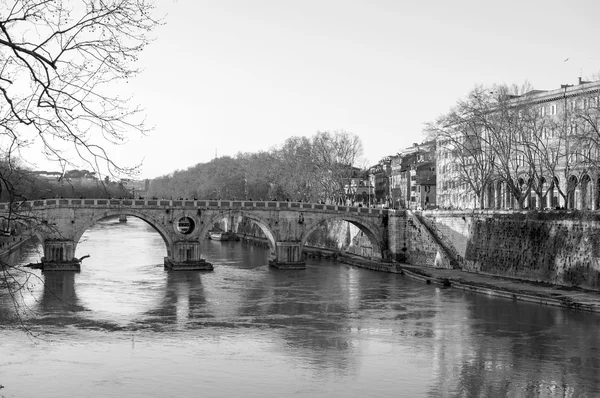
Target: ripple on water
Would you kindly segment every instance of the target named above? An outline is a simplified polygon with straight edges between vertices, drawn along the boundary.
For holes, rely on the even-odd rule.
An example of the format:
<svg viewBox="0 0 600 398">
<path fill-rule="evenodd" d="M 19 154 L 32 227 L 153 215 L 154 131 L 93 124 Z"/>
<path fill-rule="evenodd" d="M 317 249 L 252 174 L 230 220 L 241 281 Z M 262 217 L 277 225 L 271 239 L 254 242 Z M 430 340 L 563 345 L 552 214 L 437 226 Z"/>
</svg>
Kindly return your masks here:
<svg viewBox="0 0 600 398">
<path fill-rule="evenodd" d="M 5 397 L 27 396 L 62 397 L 69 395 L 81 397 L 152 397 L 175 396 L 253 397 L 444 396 L 599 396 L 600 321 L 598 316 L 443 289 L 408 279 L 401 275 L 373 272 L 325 260 L 309 259 L 306 271 L 282 272 L 267 266 L 268 251 L 238 242 L 201 242 L 203 254 L 216 268 L 210 273 L 165 272 L 162 263 L 166 250 L 161 237 L 141 221 L 130 217 L 127 223 L 104 221 L 85 233 L 76 255 L 90 254 L 79 273 L 37 273 L 52 290 L 34 283 L 25 303 L 32 309 L 25 319 L 30 330 L 40 336 L 29 339 L 16 321 L 5 322 L 12 308 L 5 296 L 0 296 L 2 344 L 0 348 L 0 379 Z M 39 260 L 33 250 L 22 259 L 25 263 Z"/>
</svg>

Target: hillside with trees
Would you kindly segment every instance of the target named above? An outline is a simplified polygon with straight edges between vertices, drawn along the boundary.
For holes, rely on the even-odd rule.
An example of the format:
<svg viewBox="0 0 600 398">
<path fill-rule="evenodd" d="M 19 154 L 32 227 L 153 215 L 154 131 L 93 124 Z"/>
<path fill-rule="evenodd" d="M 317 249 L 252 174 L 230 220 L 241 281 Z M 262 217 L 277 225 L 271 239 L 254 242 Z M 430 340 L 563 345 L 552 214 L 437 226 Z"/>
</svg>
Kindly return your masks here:
<svg viewBox="0 0 600 398">
<path fill-rule="evenodd" d="M 357 171 L 362 168 L 362 143 L 356 135 L 343 131 L 319 132 L 310 138 L 304 137 L 290 137 L 279 147 L 255 153 L 239 153 L 234 157 L 225 156 L 159 177 L 151 181 L 148 196 L 163 198 L 185 198 L 255 200 L 283 200 L 312 202 L 343 203 L 346 198 L 344 187 L 350 177 L 356 177 Z"/>
</svg>

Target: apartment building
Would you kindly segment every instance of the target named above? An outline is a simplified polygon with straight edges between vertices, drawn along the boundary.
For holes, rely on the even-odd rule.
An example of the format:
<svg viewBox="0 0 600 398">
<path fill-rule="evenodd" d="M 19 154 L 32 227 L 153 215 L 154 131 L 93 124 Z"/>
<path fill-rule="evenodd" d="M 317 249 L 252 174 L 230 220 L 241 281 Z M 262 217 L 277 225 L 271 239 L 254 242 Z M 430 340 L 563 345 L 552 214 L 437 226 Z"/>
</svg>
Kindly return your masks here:
<svg viewBox="0 0 600 398">
<path fill-rule="evenodd" d="M 520 95 L 503 94 L 492 106 L 464 110 L 460 118 L 451 119 L 449 124 L 440 128 L 441 133 L 436 140 L 437 197 L 438 205 L 443 208 L 455 208 L 536 209 L 555 208 L 593 210 L 600 208 L 599 180 L 598 167 L 600 163 L 600 81 L 588 82 L 580 80 L 574 85 L 563 85 L 553 90 L 532 90 Z M 494 93 L 481 93 L 488 96 L 493 99 Z M 471 102 L 476 103 L 478 98 L 474 97 Z"/>
<path fill-rule="evenodd" d="M 400 152 L 397 156 L 391 158 L 390 163 L 390 203 L 393 208 L 402 209 L 418 209 L 431 208 L 436 206 L 436 183 L 435 160 L 435 141 L 428 141 L 420 144 L 416 143 Z"/>
</svg>

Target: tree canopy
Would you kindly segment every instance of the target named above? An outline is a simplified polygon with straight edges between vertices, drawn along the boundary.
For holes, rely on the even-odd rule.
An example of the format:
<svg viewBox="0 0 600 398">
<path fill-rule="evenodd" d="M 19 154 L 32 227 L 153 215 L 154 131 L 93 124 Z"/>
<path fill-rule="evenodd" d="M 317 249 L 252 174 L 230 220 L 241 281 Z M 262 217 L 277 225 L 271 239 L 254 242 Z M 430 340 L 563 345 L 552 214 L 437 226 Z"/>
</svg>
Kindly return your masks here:
<svg viewBox="0 0 600 398">
<path fill-rule="evenodd" d="M 116 174 L 133 171 L 130 167 L 116 164 L 110 157 L 109 146 L 126 142 L 128 133 L 147 131 L 140 108 L 130 106 L 128 99 L 119 97 L 116 90 L 116 83 L 127 80 L 140 72 L 135 63 L 139 54 L 149 42 L 149 34 L 159 22 L 152 15 L 154 4 L 145 0 L 67 0 L 57 1 L 35 0 L 0 1 L 0 122 L 0 156 L 10 166 L 19 156 L 22 148 L 34 145 L 39 148 L 48 159 L 58 163 L 63 171 L 67 166 L 76 167 L 82 164 L 101 174 Z M 13 189 L 0 173 L 0 189 Z"/>
<path fill-rule="evenodd" d="M 233 157 L 223 157 L 157 178 L 151 181 L 149 195 L 159 197 L 176 197 L 222 199 L 284 200 L 341 203 L 347 198 L 344 187 L 348 180 L 356 171 L 362 160 L 362 143 L 356 135 L 343 131 L 319 132 L 312 137 L 290 137 L 279 147 L 256 153 L 240 153 Z"/>
</svg>

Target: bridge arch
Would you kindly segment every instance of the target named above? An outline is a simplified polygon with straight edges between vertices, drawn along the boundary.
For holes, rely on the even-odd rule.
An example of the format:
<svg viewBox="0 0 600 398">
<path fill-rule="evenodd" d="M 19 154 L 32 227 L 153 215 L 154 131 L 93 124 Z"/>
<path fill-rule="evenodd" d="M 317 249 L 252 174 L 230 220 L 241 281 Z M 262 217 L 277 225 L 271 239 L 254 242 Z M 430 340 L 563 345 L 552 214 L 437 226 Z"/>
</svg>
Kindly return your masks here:
<svg viewBox="0 0 600 398">
<path fill-rule="evenodd" d="M 348 222 L 355 226 L 368 237 L 373 247 L 373 251 L 382 255 L 383 241 L 380 230 L 373 224 L 369 222 L 365 222 L 364 219 L 351 215 L 338 214 L 340 215 L 333 215 L 327 216 L 315 221 L 306 227 L 304 232 L 302 235 L 300 243 L 300 250 L 302 251 L 306 242 L 311 234 L 323 224 L 329 221 L 339 220 Z"/>
<path fill-rule="evenodd" d="M 172 256 L 171 249 L 173 246 L 172 234 L 159 222 L 146 213 L 133 208 L 121 208 L 123 209 L 106 210 L 100 213 L 94 213 L 92 218 L 86 220 L 83 224 L 79 225 L 75 231 L 73 238 L 74 246 L 73 253 L 76 253 L 77 246 L 83 234 L 100 220 L 111 217 L 116 217 L 123 215 L 136 217 L 144 221 L 156 230 L 162 238 L 166 246 L 167 252 L 167 256 Z"/>
<path fill-rule="evenodd" d="M 236 210 L 227 210 L 215 214 L 209 217 L 208 219 L 200 229 L 200 237 L 205 237 L 208 232 L 215 223 L 225 218 L 234 217 L 244 217 L 249 219 L 255 223 L 261 230 L 267 238 L 270 248 L 272 254 L 276 253 L 276 243 L 277 241 L 276 234 L 270 226 L 269 220 L 266 219 L 257 214 L 250 211 Z"/>
</svg>

